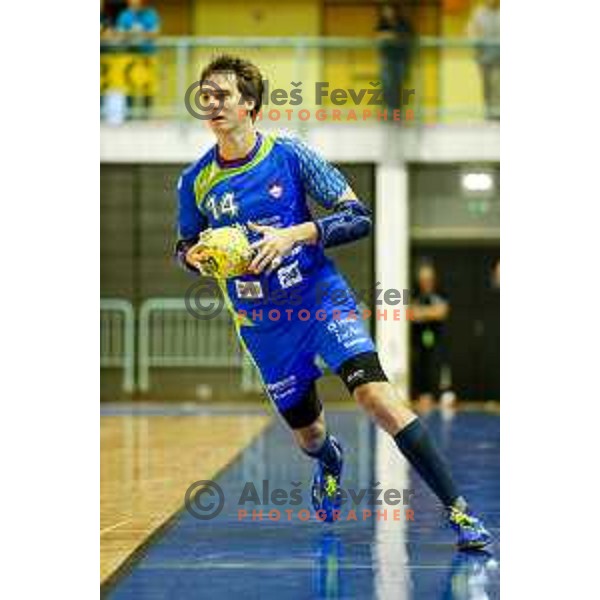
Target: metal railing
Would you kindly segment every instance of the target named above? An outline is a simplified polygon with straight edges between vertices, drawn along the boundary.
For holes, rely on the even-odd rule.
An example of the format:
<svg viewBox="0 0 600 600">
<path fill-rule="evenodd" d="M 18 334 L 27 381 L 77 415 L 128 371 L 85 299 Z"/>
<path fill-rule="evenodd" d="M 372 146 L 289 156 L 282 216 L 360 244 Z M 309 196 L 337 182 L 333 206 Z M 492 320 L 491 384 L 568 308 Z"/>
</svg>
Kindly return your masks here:
<svg viewBox="0 0 600 600">
<path fill-rule="evenodd" d="M 130 302 L 122 299 L 100 299 L 100 360 L 101 368 L 123 368 L 122 388 L 124 392 L 129 393 L 133 392 L 135 387 L 135 351 L 134 347 L 135 341 L 135 319 L 133 307 Z"/>
<path fill-rule="evenodd" d="M 294 83 L 302 82 L 302 105 L 292 105 L 288 99 L 281 104 L 270 103 L 268 107 L 282 112 L 277 126 L 294 127 L 304 124 L 298 109 L 304 109 L 314 114 L 316 109 L 336 109 L 347 115 L 350 110 L 366 109 L 372 96 L 368 94 L 358 103 L 350 98 L 338 104 L 331 96 L 319 103 L 315 97 L 315 83 L 327 81 L 331 89 L 347 89 L 374 91 L 381 77 L 379 46 L 375 38 L 317 37 L 161 37 L 152 42 L 151 49 L 137 49 L 130 43 L 103 41 L 101 45 L 101 86 L 105 93 L 118 88 L 130 100 L 139 97 L 151 98 L 150 104 L 130 107 L 129 114 L 141 118 L 193 120 L 185 104 L 186 94 L 199 75 L 199 68 L 220 52 L 242 54 L 260 65 L 270 85 L 269 94 L 276 88 L 292 91 Z M 499 42 L 462 38 L 437 38 L 424 36 L 415 40 L 407 67 L 410 74 L 401 87 L 415 91 L 405 109 L 412 111 L 414 123 L 480 120 L 488 116 L 483 96 L 483 83 L 477 58 L 483 49 L 499 50 Z M 285 111 L 289 109 L 296 109 L 286 118 Z"/>
<path fill-rule="evenodd" d="M 123 299 L 101 299 L 100 327 L 101 331 L 101 347 L 100 356 L 101 368 L 123 368 L 122 390 L 128 394 L 137 390 L 147 393 L 150 389 L 150 371 L 154 368 L 230 368 L 238 372 L 240 389 L 245 393 L 261 391 L 262 381 L 257 368 L 247 353 L 242 351 L 240 342 L 228 311 L 222 311 L 211 319 L 200 319 L 190 314 L 184 298 L 150 298 L 143 302 L 138 314 L 137 351 L 135 346 L 136 326 L 136 316 L 132 303 Z M 321 361 L 317 364 L 326 371 L 326 365 Z M 135 375 L 136 363 L 138 368 L 137 387 Z"/>
<path fill-rule="evenodd" d="M 243 391 L 252 391 L 260 387 L 259 378 L 253 365 L 242 353 L 239 341 L 230 317 L 227 311 L 223 311 L 211 319 L 204 320 L 196 318 L 188 312 L 184 298 L 150 298 L 142 304 L 139 315 L 138 354 L 138 383 L 140 392 L 147 392 L 150 388 L 150 369 L 155 368 L 233 368 L 240 371 L 240 386 Z"/>
</svg>

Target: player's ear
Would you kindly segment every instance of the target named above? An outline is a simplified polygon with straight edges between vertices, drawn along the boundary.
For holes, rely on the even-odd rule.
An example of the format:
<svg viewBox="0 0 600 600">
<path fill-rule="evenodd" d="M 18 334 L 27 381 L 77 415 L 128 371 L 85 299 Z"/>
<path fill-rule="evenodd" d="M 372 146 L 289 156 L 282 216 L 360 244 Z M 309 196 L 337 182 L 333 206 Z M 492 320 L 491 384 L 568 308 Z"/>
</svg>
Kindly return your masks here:
<svg viewBox="0 0 600 600">
<path fill-rule="evenodd" d="M 250 115 L 251 116 L 256 106 L 256 100 L 250 97 L 246 97 L 244 102 L 244 106 L 247 111 L 248 115 Z"/>
</svg>

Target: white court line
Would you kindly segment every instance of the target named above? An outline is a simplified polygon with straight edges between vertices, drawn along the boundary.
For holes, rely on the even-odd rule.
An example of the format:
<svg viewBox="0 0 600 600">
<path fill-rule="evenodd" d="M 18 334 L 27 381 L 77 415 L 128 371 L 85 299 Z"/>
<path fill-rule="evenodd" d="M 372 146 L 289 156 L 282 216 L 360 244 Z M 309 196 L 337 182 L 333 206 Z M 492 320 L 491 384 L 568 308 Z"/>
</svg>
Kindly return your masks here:
<svg viewBox="0 0 600 600">
<path fill-rule="evenodd" d="M 131 522 L 131 519 L 126 519 L 115 524 L 100 530 L 100 536 L 119 527 L 124 524 Z"/>
<path fill-rule="evenodd" d="M 406 600 L 410 598 L 411 580 L 406 541 L 406 522 L 403 518 L 400 522 L 376 520 L 375 527 L 374 556 L 373 567 L 376 596 L 377 600 Z M 378 427 L 375 434 L 375 481 L 379 482 L 379 486 L 382 490 L 393 489 L 401 491 L 407 488 L 409 483 L 408 463 L 400 453 L 393 438 Z M 384 503 L 381 508 L 388 508 Z"/>
</svg>

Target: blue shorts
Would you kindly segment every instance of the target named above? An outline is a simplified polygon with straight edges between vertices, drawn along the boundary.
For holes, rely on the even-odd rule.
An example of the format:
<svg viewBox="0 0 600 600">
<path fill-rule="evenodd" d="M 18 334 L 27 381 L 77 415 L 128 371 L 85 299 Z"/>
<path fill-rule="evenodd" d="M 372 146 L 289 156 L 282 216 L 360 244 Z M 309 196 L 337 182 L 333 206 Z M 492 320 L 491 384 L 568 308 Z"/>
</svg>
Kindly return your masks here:
<svg viewBox="0 0 600 600">
<path fill-rule="evenodd" d="M 300 305 L 276 305 L 258 306 L 246 315 L 253 324 L 242 325 L 239 331 L 246 348 L 259 370 L 268 394 L 280 412 L 288 410 L 300 402 L 322 372 L 315 361 L 319 356 L 334 373 L 343 363 L 359 354 L 375 351 L 375 346 L 366 328 L 359 308 L 349 286 L 342 276 L 333 269 L 323 269 L 317 277 L 312 277 L 309 285 L 303 289 Z"/>
</svg>

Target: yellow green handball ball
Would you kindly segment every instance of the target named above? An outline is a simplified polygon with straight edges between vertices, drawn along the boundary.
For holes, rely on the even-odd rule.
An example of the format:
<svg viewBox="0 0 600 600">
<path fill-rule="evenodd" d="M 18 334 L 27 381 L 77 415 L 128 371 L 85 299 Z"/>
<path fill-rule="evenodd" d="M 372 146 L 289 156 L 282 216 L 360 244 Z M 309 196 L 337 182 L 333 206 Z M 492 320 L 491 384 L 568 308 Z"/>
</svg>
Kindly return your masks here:
<svg viewBox="0 0 600 600">
<path fill-rule="evenodd" d="M 200 236 L 199 244 L 205 249 L 208 258 L 203 267 L 212 276 L 219 279 L 225 279 L 246 274 L 249 265 L 252 259 L 253 253 L 248 238 L 241 227 L 233 226 L 228 226 L 220 228 L 208 230 Z"/>
</svg>

